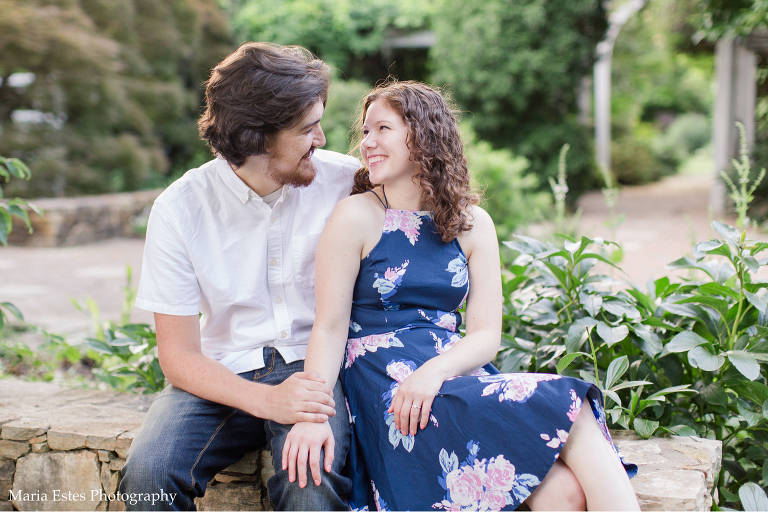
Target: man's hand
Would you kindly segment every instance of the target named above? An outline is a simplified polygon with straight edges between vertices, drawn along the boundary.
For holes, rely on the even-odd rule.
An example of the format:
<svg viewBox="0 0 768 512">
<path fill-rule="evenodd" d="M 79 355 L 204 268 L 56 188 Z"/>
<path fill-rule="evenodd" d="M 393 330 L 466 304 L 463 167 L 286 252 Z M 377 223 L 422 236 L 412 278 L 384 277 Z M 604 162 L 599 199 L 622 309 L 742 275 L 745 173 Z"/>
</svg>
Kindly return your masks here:
<svg viewBox="0 0 768 512">
<path fill-rule="evenodd" d="M 321 451 L 324 447 L 324 459 L 325 471 L 330 473 L 334 456 L 335 441 L 330 425 L 327 421 L 323 423 L 296 423 L 289 433 L 284 444 L 282 454 L 282 470 L 288 470 L 290 483 L 296 481 L 296 474 L 298 473 L 299 487 L 304 488 L 307 484 L 307 461 L 309 461 L 309 466 L 315 486 L 319 486 L 321 482 L 320 461 Z"/>
<path fill-rule="evenodd" d="M 273 387 L 270 399 L 270 413 L 265 416 L 268 418 L 282 424 L 292 424 L 300 422 L 315 422 L 319 423 L 326 422 L 330 416 L 335 416 L 335 403 L 332 396 L 332 391 L 321 377 L 315 372 L 297 372 L 278 385 Z"/>
</svg>

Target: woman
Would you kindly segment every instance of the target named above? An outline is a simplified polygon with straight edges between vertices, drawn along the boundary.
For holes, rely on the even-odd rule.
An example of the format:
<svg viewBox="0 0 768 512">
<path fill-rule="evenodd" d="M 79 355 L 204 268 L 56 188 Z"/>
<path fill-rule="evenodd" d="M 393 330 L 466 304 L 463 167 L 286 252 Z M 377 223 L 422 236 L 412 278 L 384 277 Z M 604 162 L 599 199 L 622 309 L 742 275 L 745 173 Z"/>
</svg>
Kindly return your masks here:
<svg viewBox="0 0 768 512">
<path fill-rule="evenodd" d="M 631 485 L 605 427 L 600 391 L 578 379 L 542 374 L 500 374 L 490 363 L 500 346 L 502 306 L 499 254 L 493 222 L 470 191 L 467 167 L 455 118 L 442 96 L 428 86 L 413 82 L 394 82 L 377 87 L 364 99 L 361 150 L 364 168 L 357 172 L 354 194 L 338 204 L 320 239 L 316 262 L 317 314 L 305 362 L 305 371 L 316 371 L 333 386 L 339 363 L 354 432 L 349 464 L 354 485 L 350 507 L 402 510 L 514 509 L 524 503 L 533 510 L 639 510 Z M 284 447 L 283 464 L 293 479 L 297 470 L 300 485 L 306 485 L 308 459 L 314 482 L 319 483 L 321 448 L 332 455 L 333 439 L 327 424 L 296 423 Z M 463 338 L 456 333 L 462 318 L 457 311 L 466 299 L 466 334 Z"/>
</svg>

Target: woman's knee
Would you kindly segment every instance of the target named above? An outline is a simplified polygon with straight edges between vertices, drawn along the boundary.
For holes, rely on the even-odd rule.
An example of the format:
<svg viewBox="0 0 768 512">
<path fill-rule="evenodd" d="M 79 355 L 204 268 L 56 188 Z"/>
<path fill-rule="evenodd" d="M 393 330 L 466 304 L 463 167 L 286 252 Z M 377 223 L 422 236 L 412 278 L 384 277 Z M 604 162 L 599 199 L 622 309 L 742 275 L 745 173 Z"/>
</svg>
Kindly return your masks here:
<svg viewBox="0 0 768 512">
<path fill-rule="evenodd" d="M 531 510 L 586 510 L 586 497 L 583 489 L 575 475 L 567 465 L 558 459 L 535 491 L 525 502 Z"/>
</svg>

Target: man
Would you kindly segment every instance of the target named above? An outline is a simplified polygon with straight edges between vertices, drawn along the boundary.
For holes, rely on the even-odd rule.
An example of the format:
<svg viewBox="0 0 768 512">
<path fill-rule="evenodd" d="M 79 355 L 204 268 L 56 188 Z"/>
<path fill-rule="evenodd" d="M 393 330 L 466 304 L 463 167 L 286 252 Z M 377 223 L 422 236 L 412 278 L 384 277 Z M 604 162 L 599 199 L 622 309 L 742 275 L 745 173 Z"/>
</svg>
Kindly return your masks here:
<svg viewBox="0 0 768 512">
<path fill-rule="evenodd" d="M 319 235 L 336 202 L 349 194 L 357 159 L 317 149 L 326 143 L 320 124 L 329 88 L 328 67 L 302 49 L 259 43 L 245 44 L 216 67 L 206 85 L 206 110 L 198 124 L 201 134 L 219 158 L 185 174 L 156 199 L 149 221 L 137 307 L 155 312 L 160 364 L 171 385 L 154 402 L 128 455 L 121 486 L 121 493 L 163 493 L 176 497 L 155 504 L 166 509 L 194 509 L 194 498 L 204 495 L 206 484 L 216 473 L 239 460 L 243 454 L 270 445 L 277 474 L 268 481 L 269 498 L 278 510 L 325 510 L 346 508 L 343 498 L 352 484 L 340 474 L 349 446 L 349 420 L 339 385 L 333 391 L 315 374 L 303 373 L 303 360 L 314 317 L 314 256 Z M 298 486 L 281 467 L 282 446 L 292 423 L 299 421 L 328 421 L 334 430 L 335 448 L 325 455 L 320 485 Z M 146 509 L 152 504 L 139 502 L 138 509 Z"/>
</svg>

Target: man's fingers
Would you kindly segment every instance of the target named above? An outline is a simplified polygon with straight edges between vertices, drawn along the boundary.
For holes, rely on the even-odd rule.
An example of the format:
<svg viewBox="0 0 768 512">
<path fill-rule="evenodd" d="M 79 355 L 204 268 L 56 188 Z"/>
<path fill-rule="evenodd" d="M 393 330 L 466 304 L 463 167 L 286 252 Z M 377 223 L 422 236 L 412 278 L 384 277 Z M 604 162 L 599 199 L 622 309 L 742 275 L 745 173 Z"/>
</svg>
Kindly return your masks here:
<svg viewBox="0 0 768 512">
<path fill-rule="evenodd" d="M 313 371 L 301 371 L 303 372 L 298 372 L 293 375 L 299 378 L 310 380 L 318 382 L 325 383 L 325 379 L 322 378 L 317 372 Z"/>
<path fill-rule="evenodd" d="M 330 473 L 332 468 L 332 464 L 335 458 L 334 452 L 335 448 L 335 440 L 332 436 L 327 438 L 323 446 L 325 455 L 324 459 L 326 472 Z"/>
<path fill-rule="evenodd" d="M 296 482 L 296 460 L 298 448 L 294 443 L 290 449 L 288 453 L 288 470 L 289 482 Z"/>
<path fill-rule="evenodd" d="M 324 414 L 300 412 L 296 414 L 297 422 L 301 422 L 322 423 L 328 421 L 328 416 Z"/>
<path fill-rule="evenodd" d="M 285 471 L 288 469 L 288 459 L 289 449 L 291 445 L 291 439 L 289 434 L 283 446 L 282 455 L 282 470 Z"/>
<path fill-rule="evenodd" d="M 314 482 L 316 486 L 319 486 L 321 482 L 320 464 L 320 460 L 321 446 L 317 446 L 312 448 L 309 453 L 309 468 Z"/>
<path fill-rule="evenodd" d="M 306 486 L 307 482 L 307 466 L 308 450 L 306 445 L 303 443 L 298 452 L 297 467 L 299 486 L 302 488 Z"/>
</svg>

